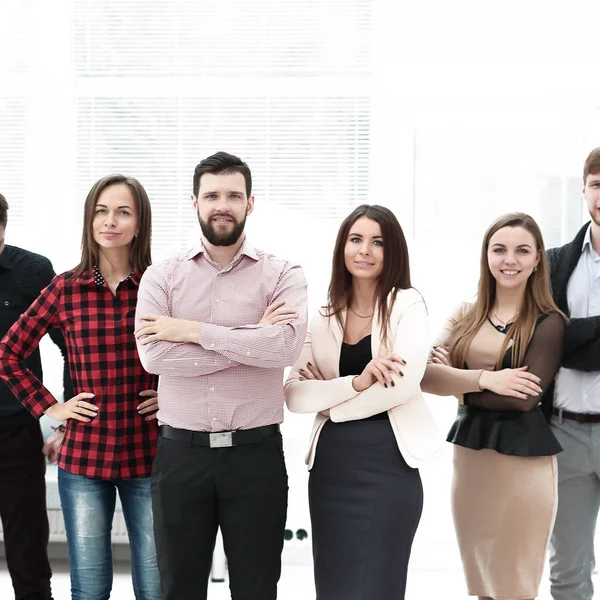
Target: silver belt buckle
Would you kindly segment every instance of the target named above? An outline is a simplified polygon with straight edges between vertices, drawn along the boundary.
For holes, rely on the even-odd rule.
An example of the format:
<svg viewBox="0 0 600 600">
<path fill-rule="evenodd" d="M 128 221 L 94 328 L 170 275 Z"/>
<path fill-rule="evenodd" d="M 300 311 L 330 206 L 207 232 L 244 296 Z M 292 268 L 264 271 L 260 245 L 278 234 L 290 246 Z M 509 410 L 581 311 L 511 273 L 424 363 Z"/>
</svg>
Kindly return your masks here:
<svg viewBox="0 0 600 600">
<path fill-rule="evenodd" d="M 209 433 L 209 446 L 212 448 L 220 448 L 231 447 L 234 445 L 232 435 L 233 432 L 218 432 L 214 433 Z"/>
</svg>

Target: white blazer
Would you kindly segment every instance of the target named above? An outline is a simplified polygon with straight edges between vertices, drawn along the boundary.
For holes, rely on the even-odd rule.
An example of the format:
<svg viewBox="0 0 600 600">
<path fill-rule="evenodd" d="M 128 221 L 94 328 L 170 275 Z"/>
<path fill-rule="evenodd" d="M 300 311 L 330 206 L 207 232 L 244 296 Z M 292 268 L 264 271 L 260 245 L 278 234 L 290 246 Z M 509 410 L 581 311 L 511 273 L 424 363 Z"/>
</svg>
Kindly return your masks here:
<svg viewBox="0 0 600 600">
<path fill-rule="evenodd" d="M 302 351 L 285 384 L 285 399 L 290 411 L 300 413 L 317 412 L 306 459 L 309 470 L 313 466 L 316 447 L 321 430 L 328 418 L 335 422 L 357 420 L 387 411 L 400 451 L 409 466 L 416 467 L 429 458 L 441 447 L 443 437 L 428 406 L 424 401 L 420 387 L 430 349 L 426 308 L 422 296 L 413 288 L 399 291 L 390 314 L 390 348 L 383 345 L 381 324 L 378 320 L 378 307 L 376 307 L 372 327 L 372 357 L 382 357 L 392 352 L 403 358 L 407 364 L 401 368 L 404 376 L 392 375 L 396 386 L 386 388 L 377 382 L 362 392 L 356 392 L 352 385 L 353 376 L 339 377 L 339 364 L 343 333 L 335 317 L 329 318 L 318 312 L 313 316 Z M 325 380 L 300 380 L 299 368 L 305 369 L 309 361 L 318 368 Z M 329 410 L 329 418 L 319 412 Z"/>
</svg>

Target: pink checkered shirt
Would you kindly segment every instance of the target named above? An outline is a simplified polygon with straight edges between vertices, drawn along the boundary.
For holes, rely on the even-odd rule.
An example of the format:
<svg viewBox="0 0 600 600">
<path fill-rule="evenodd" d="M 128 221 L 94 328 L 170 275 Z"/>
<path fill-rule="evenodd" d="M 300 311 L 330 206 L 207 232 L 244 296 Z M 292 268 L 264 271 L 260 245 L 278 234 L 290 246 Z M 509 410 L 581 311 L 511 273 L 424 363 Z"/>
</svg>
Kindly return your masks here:
<svg viewBox="0 0 600 600">
<path fill-rule="evenodd" d="M 231 264 L 222 269 L 212 261 L 202 247 L 148 268 L 140 283 L 136 313 L 136 328 L 143 314 L 155 314 L 202 322 L 198 344 L 159 341 L 137 346 L 141 361 L 147 372 L 160 374 L 158 423 L 189 430 L 213 432 L 246 429 L 282 422 L 283 418 L 283 369 L 297 360 L 305 338 L 307 326 L 307 303 L 306 282 L 302 268 L 253 248 L 246 239 Z M 266 308 L 279 299 L 297 311 L 297 318 L 288 325 L 262 326 L 258 324 Z"/>
</svg>

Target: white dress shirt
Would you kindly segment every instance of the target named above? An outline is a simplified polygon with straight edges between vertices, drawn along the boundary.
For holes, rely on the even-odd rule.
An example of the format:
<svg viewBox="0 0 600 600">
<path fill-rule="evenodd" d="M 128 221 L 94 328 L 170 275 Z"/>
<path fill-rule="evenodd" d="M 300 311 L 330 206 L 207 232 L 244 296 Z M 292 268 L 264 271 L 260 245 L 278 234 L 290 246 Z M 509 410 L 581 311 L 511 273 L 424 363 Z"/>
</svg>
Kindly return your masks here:
<svg viewBox="0 0 600 600">
<path fill-rule="evenodd" d="M 592 247 L 591 238 L 591 224 L 584 239 L 581 256 L 568 284 L 567 291 L 567 301 L 571 318 L 584 318 L 600 315 L 600 257 Z M 600 413 L 600 364 L 597 371 L 591 372 L 584 372 L 565 368 L 561 368 L 557 376 L 555 406 L 570 412 L 583 413 Z"/>
</svg>

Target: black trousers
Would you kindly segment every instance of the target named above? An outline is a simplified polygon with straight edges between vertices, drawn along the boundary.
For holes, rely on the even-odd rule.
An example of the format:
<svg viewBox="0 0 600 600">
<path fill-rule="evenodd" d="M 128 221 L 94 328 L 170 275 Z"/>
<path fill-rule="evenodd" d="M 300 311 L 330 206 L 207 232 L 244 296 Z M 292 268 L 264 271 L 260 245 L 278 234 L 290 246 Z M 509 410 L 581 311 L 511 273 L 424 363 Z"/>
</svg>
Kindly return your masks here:
<svg viewBox="0 0 600 600">
<path fill-rule="evenodd" d="M 389 420 L 382 420 L 339 423 L 326 422 L 319 438 L 315 462 L 309 478 L 309 498 L 312 528 L 315 581 L 318 600 L 404 600 L 407 572 L 412 543 L 422 512 L 423 494 L 419 471 L 407 465 L 399 450 Z"/>
<path fill-rule="evenodd" d="M 41 452 L 43 444 L 39 423 L 32 418 L 30 423 L 13 428 L 0 429 L 0 517 L 2 521 L 7 565 L 15 593 L 16 600 L 50 600 L 52 596 L 50 584 L 51 574 L 47 551 L 49 528 L 46 509 L 45 458 Z M 7 597 L 1 593 L 2 599 Z"/>
<path fill-rule="evenodd" d="M 212 448 L 196 446 L 160 437 L 152 475 L 152 498 L 156 546 L 164 600 L 206 600 L 208 581 L 217 531 L 220 526 L 227 558 L 232 600 L 274 600 L 277 596 L 277 585 L 281 570 L 281 556 L 287 511 L 288 482 L 283 452 L 281 434 L 277 433 L 258 443 L 226 448 Z"/>
</svg>

